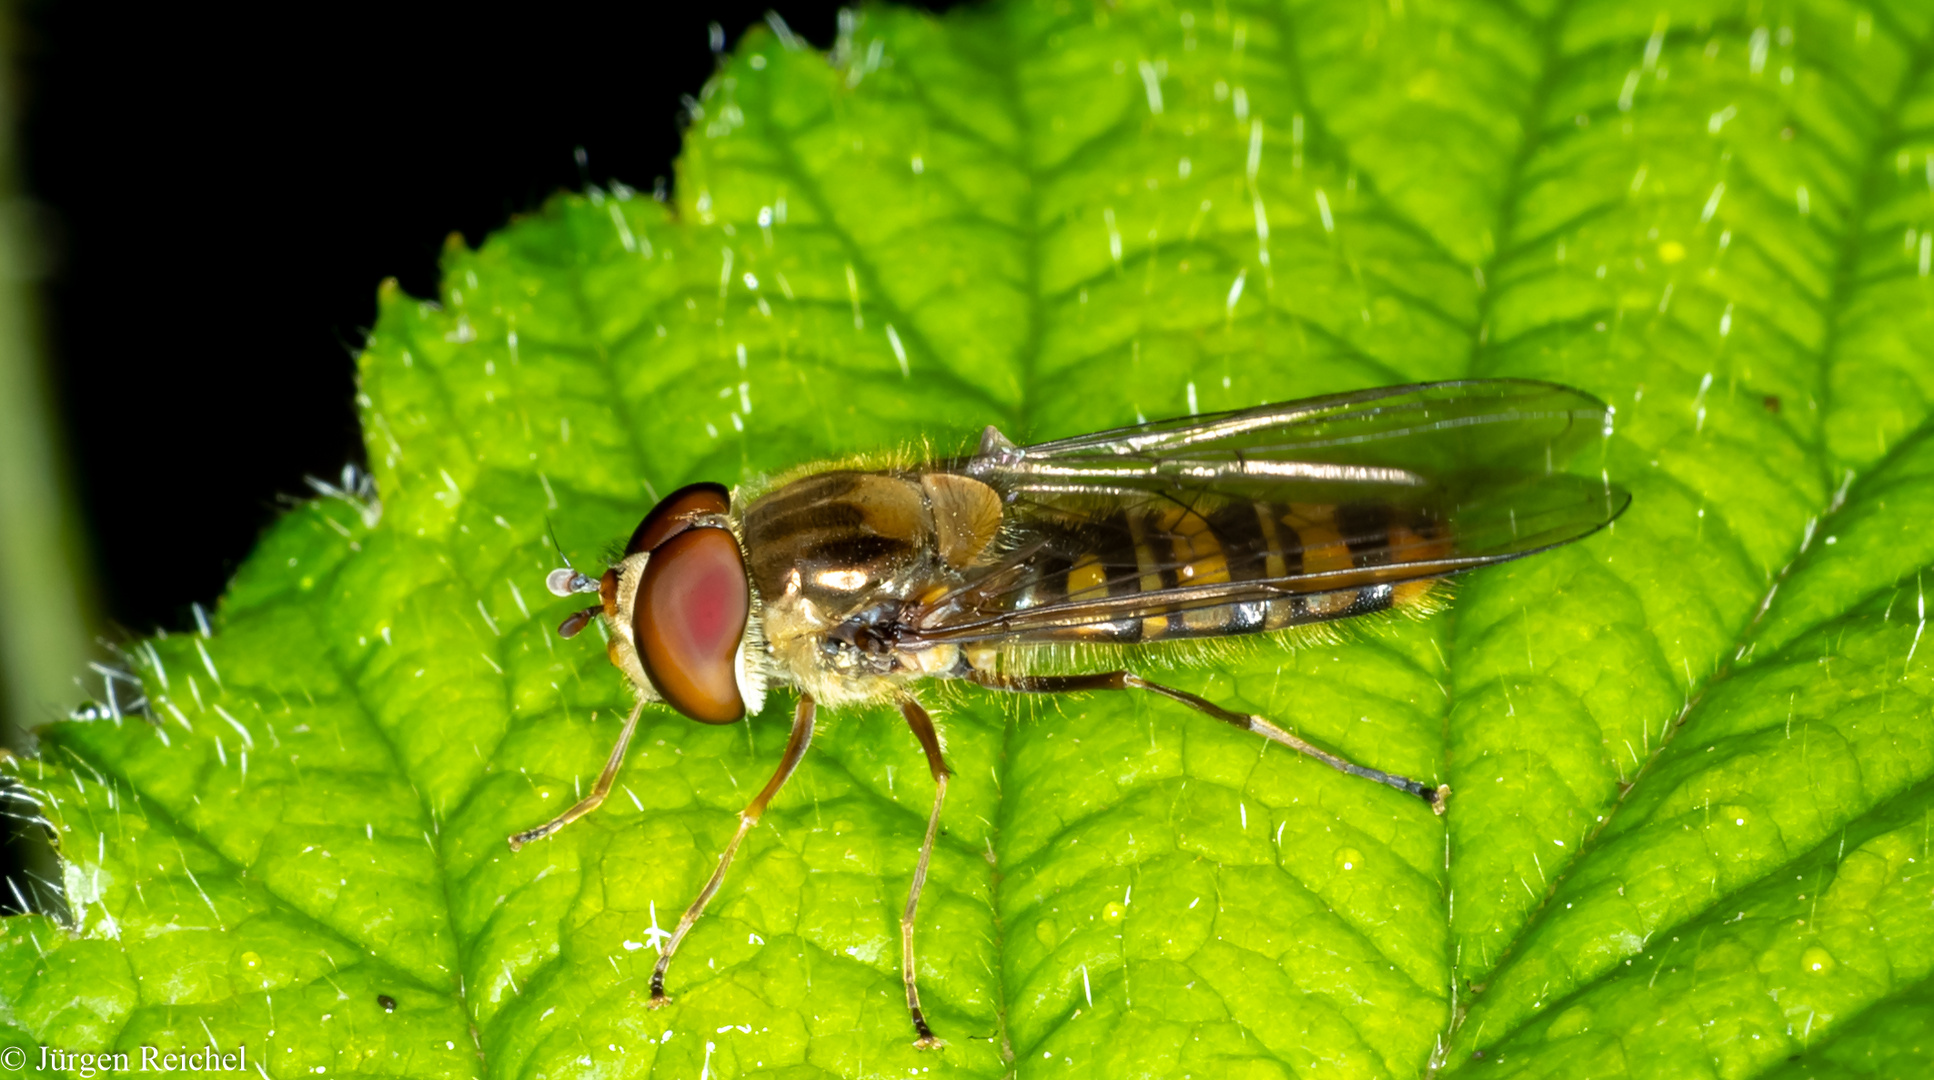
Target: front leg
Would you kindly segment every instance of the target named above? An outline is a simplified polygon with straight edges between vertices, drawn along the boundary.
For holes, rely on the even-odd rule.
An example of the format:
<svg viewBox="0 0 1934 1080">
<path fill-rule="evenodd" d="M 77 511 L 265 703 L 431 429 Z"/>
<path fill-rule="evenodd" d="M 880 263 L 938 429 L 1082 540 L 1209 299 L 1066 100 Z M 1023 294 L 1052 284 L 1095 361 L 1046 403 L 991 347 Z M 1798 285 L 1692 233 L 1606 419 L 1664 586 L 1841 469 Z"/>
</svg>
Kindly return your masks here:
<svg viewBox="0 0 1934 1080">
<path fill-rule="evenodd" d="M 802 693 L 782 762 L 763 789 L 741 813 L 739 827 L 721 855 L 714 873 L 688 908 L 660 954 L 651 978 L 650 1008 L 657 1009 L 671 1002 L 664 990 L 665 977 L 673 955 L 720 886 L 739 845 L 748 831 L 757 823 L 771 800 L 791 776 L 810 745 L 816 712 L 814 698 Z"/>
<path fill-rule="evenodd" d="M 543 825 L 511 836 L 508 840 L 509 847 L 514 852 L 531 842 L 550 836 L 576 820 L 597 809 L 606 798 L 623 760 L 645 703 L 641 700 L 631 711 L 603 770 L 594 785 L 592 792 L 561 814 Z"/>
</svg>

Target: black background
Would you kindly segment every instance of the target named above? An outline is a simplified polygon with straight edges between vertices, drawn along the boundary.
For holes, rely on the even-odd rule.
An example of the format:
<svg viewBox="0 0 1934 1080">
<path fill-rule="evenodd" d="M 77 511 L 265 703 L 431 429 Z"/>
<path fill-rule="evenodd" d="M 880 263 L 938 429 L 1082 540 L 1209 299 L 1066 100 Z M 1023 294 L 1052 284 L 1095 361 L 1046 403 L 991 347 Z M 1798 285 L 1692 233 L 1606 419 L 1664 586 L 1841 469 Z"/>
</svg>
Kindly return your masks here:
<svg viewBox="0 0 1934 1080">
<path fill-rule="evenodd" d="M 26 101 L 21 150 L 29 193 L 52 212 L 55 265 L 46 293 L 50 366 L 105 616 L 124 633 L 190 627 L 190 603 L 210 604 L 288 496 L 306 495 L 305 475 L 332 479 L 363 454 L 353 409 L 354 355 L 373 319 L 378 281 L 393 275 L 413 296 L 435 295 L 437 254 L 452 231 L 473 243 L 558 190 L 618 180 L 645 191 L 673 172 L 681 94 L 696 94 L 715 67 L 707 26 L 720 23 L 729 49 L 773 5 L 798 35 L 825 49 L 836 35 L 837 4 L 788 0 L 680 5 L 507 6 L 350 3 L 197 9 L 181 5 L 101 6 L 40 0 L 18 13 L 24 33 L 17 78 Z"/>
</svg>

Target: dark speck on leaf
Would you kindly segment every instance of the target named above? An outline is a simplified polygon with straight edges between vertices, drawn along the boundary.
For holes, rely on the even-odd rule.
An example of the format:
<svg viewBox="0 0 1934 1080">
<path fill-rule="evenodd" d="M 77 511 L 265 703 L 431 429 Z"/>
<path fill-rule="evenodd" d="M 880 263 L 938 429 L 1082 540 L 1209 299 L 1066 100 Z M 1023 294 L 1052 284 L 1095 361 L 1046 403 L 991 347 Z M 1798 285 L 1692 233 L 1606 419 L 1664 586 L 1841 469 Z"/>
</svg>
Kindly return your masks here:
<svg viewBox="0 0 1934 1080">
<path fill-rule="evenodd" d="M 379 994 L 377 997 L 377 1003 L 383 1008 L 385 1012 L 394 1012 L 397 1007 L 397 1003 L 394 998 L 386 994 Z"/>
<path fill-rule="evenodd" d="M 1763 405 L 1767 411 L 1776 414 L 1781 411 L 1782 403 L 1780 398 L 1776 395 L 1766 395 L 1763 400 Z"/>
</svg>

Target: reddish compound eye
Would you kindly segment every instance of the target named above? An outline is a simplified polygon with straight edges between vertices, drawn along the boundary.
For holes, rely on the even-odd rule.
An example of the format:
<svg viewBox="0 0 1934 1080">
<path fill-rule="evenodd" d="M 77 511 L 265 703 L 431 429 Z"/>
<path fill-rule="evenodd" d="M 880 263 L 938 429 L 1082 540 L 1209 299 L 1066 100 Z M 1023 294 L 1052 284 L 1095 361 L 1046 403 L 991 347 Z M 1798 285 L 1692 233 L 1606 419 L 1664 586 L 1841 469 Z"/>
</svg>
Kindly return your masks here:
<svg viewBox="0 0 1934 1080">
<path fill-rule="evenodd" d="M 689 528 L 660 543 L 652 552 L 634 601 L 633 628 L 640 658 L 650 680 L 668 704 L 691 719 L 716 724 L 735 722 L 746 713 L 736 678 L 735 655 L 749 617 L 750 591 L 743 559 L 735 537 L 724 528 Z"/>
<path fill-rule="evenodd" d="M 692 517 L 705 514 L 726 514 L 729 509 L 729 491 L 722 484 L 702 482 L 689 485 L 662 499 L 642 521 L 634 532 L 625 549 L 625 556 L 654 550 L 671 537 L 689 528 Z"/>
</svg>

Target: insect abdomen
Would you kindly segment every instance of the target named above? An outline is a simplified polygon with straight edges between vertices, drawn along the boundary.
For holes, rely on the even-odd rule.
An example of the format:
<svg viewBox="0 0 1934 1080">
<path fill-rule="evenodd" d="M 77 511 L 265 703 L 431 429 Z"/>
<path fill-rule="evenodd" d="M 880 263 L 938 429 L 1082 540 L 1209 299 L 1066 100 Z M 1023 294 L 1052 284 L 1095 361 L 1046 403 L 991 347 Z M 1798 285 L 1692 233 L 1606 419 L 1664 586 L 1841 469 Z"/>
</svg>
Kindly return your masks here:
<svg viewBox="0 0 1934 1080">
<path fill-rule="evenodd" d="M 1200 586 L 1272 581 L 1285 583 L 1273 598 L 1250 600 L 1028 635 L 1033 639 L 1128 643 L 1257 633 L 1366 614 L 1417 603 L 1431 590 L 1433 580 L 1404 565 L 1442 560 L 1452 553 L 1447 528 L 1429 516 L 1379 503 L 1335 505 L 1236 503 L 1203 513 L 1175 507 L 1125 509 L 1080 528 L 1089 550 L 1071 559 L 1044 562 L 1018 592 L 1016 608 Z M 1311 588 L 1309 575 L 1330 574 L 1325 587 Z"/>
</svg>

